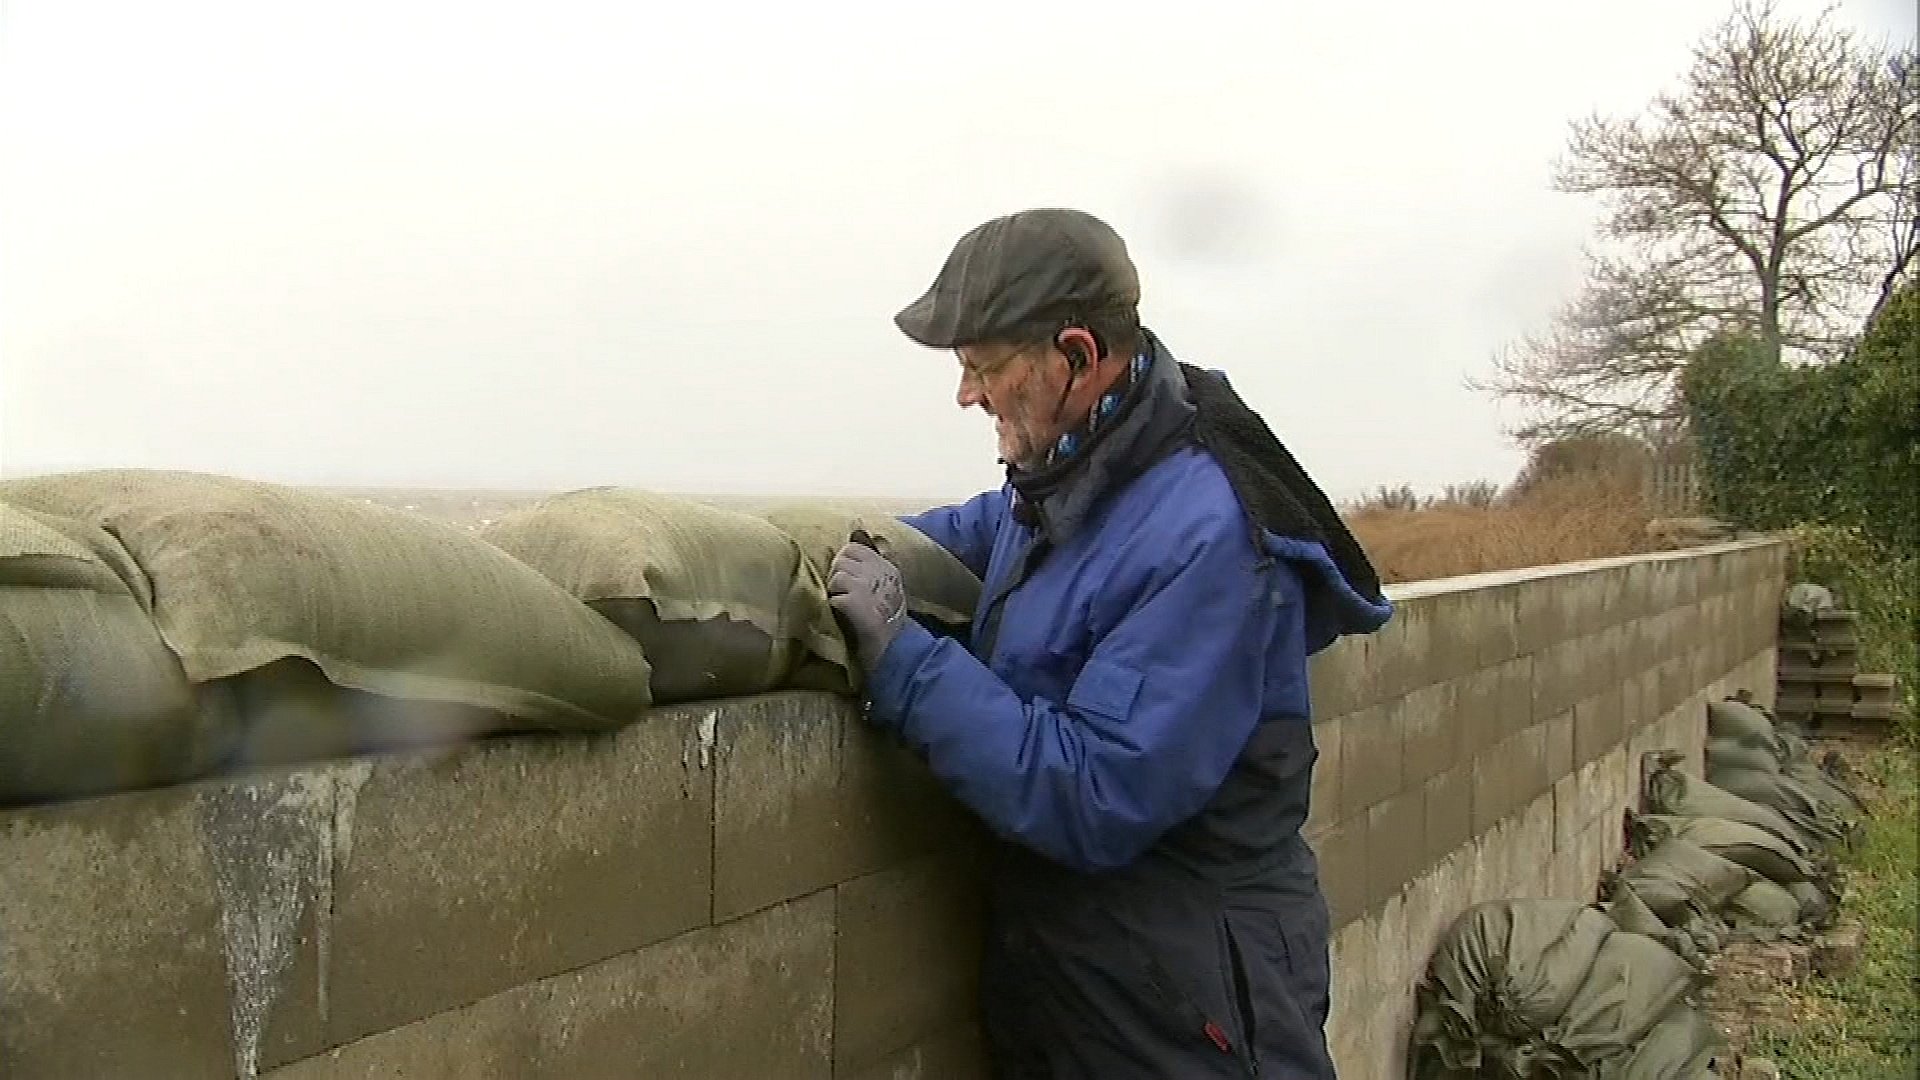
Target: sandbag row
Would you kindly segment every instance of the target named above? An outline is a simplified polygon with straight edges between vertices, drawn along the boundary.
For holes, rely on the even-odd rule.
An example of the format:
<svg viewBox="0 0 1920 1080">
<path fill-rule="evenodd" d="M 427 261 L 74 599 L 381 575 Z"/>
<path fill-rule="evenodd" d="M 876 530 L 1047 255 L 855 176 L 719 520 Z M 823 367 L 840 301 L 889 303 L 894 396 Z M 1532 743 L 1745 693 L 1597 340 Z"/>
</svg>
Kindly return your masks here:
<svg viewBox="0 0 1920 1080">
<path fill-rule="evenodd" d="M 1831 854 L 1856 834 L 1861 803 L 1849 787 L 1837 757 L 1814 765 L 1801 735 L 1777 726 L 1765 710 L 1736 698 L 1710 704 L 1705 781 L 1677 770 L 1678 754 L 1655 755 L 1645 784 L 1648 813 L 1629 817 L 1629 853 L 1635 858 L 1607 885 L 1615 903 L 1647 911 L 1701 949 L 1710 951 L 1725 941 L 1797 937 L 1829 925 L 1842 886 Z"/>
<path fill-rule="evenodd" d="M 1705 978 L 1700 968 L 1656 938 L 1622 926 L 1600 907 L 1567 900 L 1524 899 L 1489 902 L 1469 909 L 1447 930 L 1416 989 L 1416 1018 L 1407 1062 L 1414 1080 L 1463 1080 L 1468 1077 L 1551 1078 L 1574 1077 L 1691 1080 L 1708 1077 L 1721 1039 L 1692 997 Z"/>
<path fill-rule="evenodd" d="M 861 678 L 822 584 L 834 551 L 862 527 L 901 565 L 916 615 L 947 632 L 964 629 L 980 583 L 943 549 L 903 524 L 815 506 L 758 517 L 640 491 L 601 487 L 547 498 L 475 534 L 421 515 L 316 492 L 203 473 L 103 469 L 0 482 L 0 802 L 18 804 L 182 782 L 242 765 L 289 763 L 523 731 L 603 732 L 631 723 L 654 703 L 720 698 L 791 688 L 854 692 Z"/>
</svg>

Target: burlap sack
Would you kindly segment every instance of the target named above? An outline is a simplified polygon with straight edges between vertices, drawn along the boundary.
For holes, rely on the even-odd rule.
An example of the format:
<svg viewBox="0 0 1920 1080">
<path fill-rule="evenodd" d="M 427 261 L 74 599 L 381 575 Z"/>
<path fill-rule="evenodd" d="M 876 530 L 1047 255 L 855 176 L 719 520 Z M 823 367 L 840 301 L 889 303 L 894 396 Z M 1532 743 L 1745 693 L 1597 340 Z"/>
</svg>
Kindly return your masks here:
<svg viewBox="0 0 1920 1080">
<path fill-rule="evenodd" d="M 286 487 L 197 473 L 106 469 L 0 483 L 0 500 L 97 524 L 120 540 L 152 588 L 154 619 L 191 680 L 198 683 L 237 676 L 293 656 L 307 659 L 338 685 L 400 699 L 465 705 L 501 713 L 526 730 L 599 731 L 625 725 L 650 705 L 647 658 L 635 642 L 529 567 L 460 529 L 410 513 Z"/>
<path fill-rule="evenodd" d="M 231 733 L 199 712 L 181 665 L 163 641 L 132 581 L 141 581 L 132 561 L 110 536 L 97 529 L 0 503 L 0 802 L 22 805 L 183 782 L 215 770 L 231 748 Z"/>
<path fill-rule="evenodd" d="M 843 510 L 824 504 L 798 504 L 768 511 L 762 516 L 794 539 L 823 581 L 829 579 L 832 560 L 858 528 L 877 538 L 882 552 L 899 567 L 913 615 L 961 631 L 971 624 L 982 583 L 964 564 L 923 534 L 894 518 Z"/>
<path fill-rule="evenodd" d="M 761 693 L 792 684 L 795 673 L 822 665 L 838 676 L 820 689 L 846 687 L 847 647 L 835 624 L 820 577 L 790 537 L 763 519 L 687 499 L 631 489 L 602 487 L 562 494 L 512 514 L 481 532 L 483 538 L 534 569 L 620 626 L 644 647 L 652 667 L 652 694 L 657 701 L 691 701 Z"/>
</svg>

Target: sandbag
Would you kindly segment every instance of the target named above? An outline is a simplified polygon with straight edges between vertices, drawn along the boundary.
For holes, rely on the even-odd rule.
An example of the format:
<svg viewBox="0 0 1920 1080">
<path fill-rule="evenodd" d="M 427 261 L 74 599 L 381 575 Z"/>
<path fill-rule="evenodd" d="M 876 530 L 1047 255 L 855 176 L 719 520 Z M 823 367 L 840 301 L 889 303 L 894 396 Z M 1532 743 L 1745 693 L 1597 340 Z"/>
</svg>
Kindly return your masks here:
<svg viewBox="0 0 1920 1080">
<path fill-rule="evenodd" d="M 1630 886 L 1651 911 L 1668 925 L 1682 925 L 1692 913 L 1708 914 L 1718 911 L 1736 895 L 1760 878 L 1747 868 L 1681 839 L 1669 838 L 1629 866 L 1619 879 Z"/>
<path fill-rule="evenodd" d="M 1789 843 L 1797 853 L 1804 855 L 1814 850 L 1818 843 L 1775 809 L 1738 796 L 1674 768 L 1668 755 L 1658 755 L 1659 764 L 1646 775 L 1644 796 L 1648 807 L 1654 813 L 1672 816 L 1718 818 L 1742 822 L 1764 829 Z"/>
<path fill-rule="evenodd" d="M 287 765 L 447 746 L 518 730 L 512 718 L 498 712 L 454 702 L 394 698 L 331 683 L 321 670 L 303 658 L 292 657 L 225 679 L 202 684 L 195 690 L 202 712 L 233 733 L 229 767 Z"/>
<path fill-rule="evenodd" d="M 1713 1070 L 1717 1055 L 1724 1046 L 1724 1039 L 1706 1012 L 1684 1001 L 1671 1004 L 1659 1021 L 1649 1030 L 1630 1056 L 1610 1062 L 1597 1073 L 1598 1080 L 1721 1080 Z"/>
<path fill-rule="evenodd" d="M 1457 918 L 1436 949 L 1415 994 L 1420 1004 L 1411 1046 L 1422 1080 L 1448 1075 L 1447 1070 L 1478 1070 L 1497 1061 L 1515 1063 L 1541 1051 L 1536 1042 L 1562 1015 L 1609 936 L 1616 932 L 1611 918 L 1594 908 L 1577 902 L 1554 900 L 1511 900 L 1476 905 Z"/>
<path fill-rule="evenodd" d="M 663 702 L 701 700 L 761 693 L 790 685 L 796 670 L 818 671 L 808 660 L 818 661 L 839 672 L 826 688 L 850 691 L 847 644 L 834 621 L 822 577 L 789 536 L 763 519 L 678 497 L 630 489 L 593 488 L 556 496 L 510 514 L 481 531 L 482 538 L 523 562 L 621 627 L 643 646 L 651 666 L 653 699 Z"/>
<path fill-rule="evenodd" d="M 1609 901 L 1602 907 L 1619 929 L 1652 938 L 1671 950 L 1695 970 L 1704 970 L 1712 944 L 1705 946 L 1695 938 L 1692 926 L 1670 927 L 1655 914 L 1637 894 L 1630 883 L 1615 881 Z"/>
<path fill-rule="evenodd" d="M 1816 872 L 1812 862 L 1795 851 L 1790 843 L 1768 830 L 1743 822 L 1711 817 L 1687 818 L 1658 815 L 1645 815 L 1632 818 L 1629 831 L 1635 836 L 1636 850 L 1643 853 L 1667 838 L 1678 838 L 1746 867 L 1770 881 L 1782 885 L 1811 880 Z"/>
<path fill-rule="evenodd" d="M 1639 1044 L 1682 998 L 1702 982 L 1702 976 L 1681 957 L 1652 937 L 1619 930 L 1609 936 L 1558 1024 L 1555 1042 L 1568 1062 L 1589 1069 L 1630 1060 Z M 1567 1069 L 1554 1075 L 1578 1075 Z"/>
<path fill-rule="evenodd" d="M 1814 930 L 1824 929 L 1833 922 L 1834 906 L 1833 897 L 1817 883 L 1809 881 L 1791 883 L 1785 887 L 1799 905 L 1799 921 Z"/>
<path fill-rule="evenodd" d="M 192 780 L 215 770 L 231 750 L 231 733 L 197 710 L 186 674 L 147 612 L 145 583 L 130 557 L 108 533 L 83 524 L 0 503 L 0 803 L 19 805 L 131 790 Z"/>
<path fill-rule="evenodd" d="M 1758 928 L 1775 931 L 1784 930 L 1801 922 L 1801 904 L 1795 895 L 1782 886 L 1763 880 L 1754 883 L 1733 898 L 1720 913 L 1738 929 Z"/>
<path fill-rule="evenodd" d="M 1780 771 L 1786 776 L 1798 783 L 1810 795 L 1837 814 L 1847 817 L 1865 814 L 1866 804 L 1837 773 L 1842 766 L 1836 758 L 1826 765 L 1818 765 L 1803 759 L 1788 764 Z"/>
<path fill-rule="evenodd" d="M 1717 737 L 1708 739 L 1705 748 L 1705 758 L 1709 767 L 1744 768 L 1780 772 L 1781 762 L 1776 750 L 1769 745 L 1762 745 L 1757 737 Z"/>
<path fill-rule="evenodd" d="M 1748 703 L 1731 698 L 1708 703 L 1708 733 L 1711 738 L 1729 738 L 1758 737 L 1770 740 L 1775 736 L 1774 724 L 1762 710 Z"/>
<path fill-rule="evenodd" d="M 946 629 L 963 630 L 970 625 L 982 583 L 964 564 L 921 532 L 896 519 L 880 515 L 854 513 L 823 504 L 797 504 L 768 510 L 761 516 L 793 538 L 823 580 L 829 580 L 832 560 L 858 528 L 876 538 L 880 550 L 899 567 L 908 598 L 909 610 L 919 618 Z"/>
<path fill-rule="evenodd" d="M 1765 770 L 1710 766 L 1708 770 L 1708 781 L 1724 791 L 1775 810 L 1803 834 L 1813 838 L 1818 845 L 1829 846 L 1845 843 L 1851 835 L 1852 825 L 1795 778 Z"/>
<path fill-rule="evenodd" d="M 96 524 L 119 539 L 152 587 L 154 620 L 191 681 L 201 683 L 232 677 L 290 657 L 305 657 L 336 684 L 400 699 L 467 705 L 511 716 L 522 729 L 604 731 L 630 722 L 650 704 L 648 664 L 639 644 L 529 567 L 459 528 L 411 513 L 287 487 L 198 473 L 133 470 L 103 470 L 0 482 L 0 499 Z"/>
</svg>

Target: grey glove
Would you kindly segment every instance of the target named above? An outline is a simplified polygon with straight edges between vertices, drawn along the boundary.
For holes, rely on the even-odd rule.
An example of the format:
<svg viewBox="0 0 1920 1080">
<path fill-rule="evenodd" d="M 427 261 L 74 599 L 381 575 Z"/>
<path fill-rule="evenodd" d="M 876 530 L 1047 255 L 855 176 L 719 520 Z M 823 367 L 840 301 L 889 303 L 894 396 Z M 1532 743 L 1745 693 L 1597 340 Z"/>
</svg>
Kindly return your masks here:
<svg viewBox="0 0 1920 1080">
<path fill-rule="evenodd" d="M 859 659 L 864 669 L 871 671 L 899 632 L 907 617 L 906 594 L 899 570 L 893 563 L 872 547 L 856 542 L 841 547 L 833 562 L 828 587 L 830 605 L 841 615 L 852 630 Z"/>
</svg>

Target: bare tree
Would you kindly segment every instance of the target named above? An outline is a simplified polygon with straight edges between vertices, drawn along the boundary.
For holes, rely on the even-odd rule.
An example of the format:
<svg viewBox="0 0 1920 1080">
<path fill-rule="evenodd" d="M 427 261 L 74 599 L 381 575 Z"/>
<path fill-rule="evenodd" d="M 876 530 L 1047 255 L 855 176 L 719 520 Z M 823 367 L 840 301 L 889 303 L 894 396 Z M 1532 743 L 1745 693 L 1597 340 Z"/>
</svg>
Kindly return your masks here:
<svg viewBox="0 0 1920 1080">
<path fill-rule="evenodd" d="M 1561 191 L 1602 197 L 1608 209 L 1585 289 L 1559 312 L 1549 332 L 1523 340 L 1497 357 L 1495 377 L 1479 385 L 1528 405 L 1533 418 L 1516 433 L 1528 441 L 1673 424 L 1680 416 L 1674 381 L 1694 348 L 1714 334 L 1737 330 L 1754 336 L 1777 359 L 1816 360 L 1834 357 L 1915 263 L 1915 146 L 1920 87 L 1910 56 L 1865 43 L 1824 15 L 1808 24 L 1783 21 L 1764 0 L 1743 5 L 1695 48 L 1693 65 L 1676 90 L 1658 96 L 1639 118 L 1592 117 L 1577 123 L 1554 183 Z"/>
</svg>

